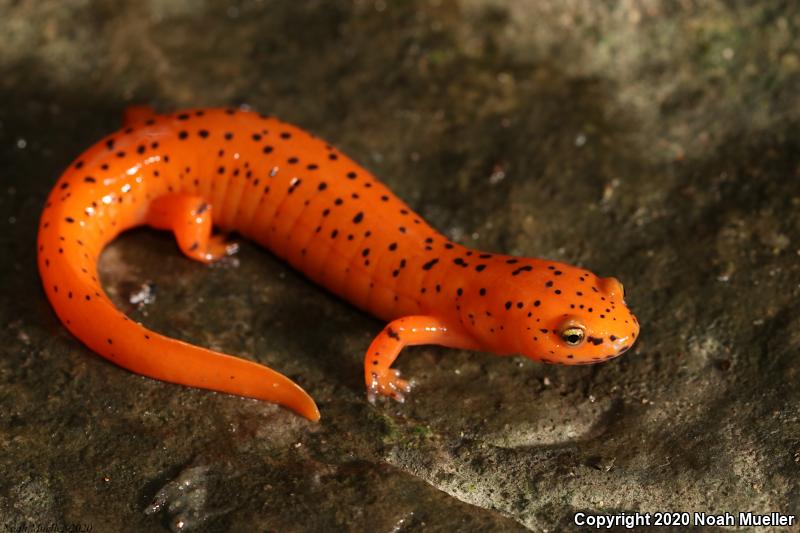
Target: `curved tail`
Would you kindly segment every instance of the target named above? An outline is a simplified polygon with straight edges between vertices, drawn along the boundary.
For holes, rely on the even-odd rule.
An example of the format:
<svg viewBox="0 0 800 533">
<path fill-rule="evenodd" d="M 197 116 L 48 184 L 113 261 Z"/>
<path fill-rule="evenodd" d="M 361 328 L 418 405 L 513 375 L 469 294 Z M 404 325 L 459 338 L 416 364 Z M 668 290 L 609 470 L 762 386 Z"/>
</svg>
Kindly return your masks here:
<svg viewBox="0 0 800 533">
<path fill-rule="evenodd" d="M 103 291 L 97 278 L 96 263 L 103 246 L 121 231 L 146 222 L 151 198 L 158 197 L 162 191 L 149 185 L 140 172 L 126 172 L 126 168 L 138 168 L 115 153 L 123 139 L 117 139 L 117 147 L 111 151 L 115 139 L 111 136 L 86 152 L 62 177 L 50 196 L 42 215 L 38 239 L 38 265 L 45 292 L 60 319 L 73 334 L 92 350 L 123 368 L 159 380 L 279 403 L 315 422 L 321 417 L 312 398 L 298 385 L 283 375 L 259 364 L 202 348 L 160 335 L 131 320 L 115 307 Z M 103 180 L 89 173 L 88 167 L 109 167 L 109 162 L 120 166 L 107 171 L 116 178 Z M 204 230 L 211 231 L 209 222 Z"/>
<path fill-rule="evenodd" d="M 131 320 L 115 307 L 99 286 L 94 268 L 79 266 L 83 258 L 81 247 L 67 238 L 59 244 L 53 243 L 49 235 L 58 235 L 57 225 L 50 234 L 43 228 L 40 239 L 39 268 L 46 293 L 60 319 L 73 334 L 95 352 L 124 368 L 139 374 L 164 381 L 239 395 L 278 403 L 313 421 L 319 420 L 320 414 L 312 398 L 298 385 L 283 375 L 259 364 L 199 347 L 158 334 Z"/>
</svg>

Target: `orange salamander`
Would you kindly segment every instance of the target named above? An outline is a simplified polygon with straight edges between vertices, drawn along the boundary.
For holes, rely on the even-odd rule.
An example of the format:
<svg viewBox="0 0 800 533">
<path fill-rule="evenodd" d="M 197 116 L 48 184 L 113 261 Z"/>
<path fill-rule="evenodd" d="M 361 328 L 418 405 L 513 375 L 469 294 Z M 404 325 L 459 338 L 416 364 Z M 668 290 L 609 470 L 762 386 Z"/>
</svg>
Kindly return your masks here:
<svg viewBox="0 0 800 533">
<path fill-rule="evenodd" d="M 364 375 L 370 401 L 380 394 L 402 402 L 411 385 L 390 367 L 404 346 L 429 344 L 508 355 L 517 354 L 548 363 L 585 364 L 611 359 L 631 348 L 640 326 L 625 304 L 623 286 L 614 278 L 601 278 L 587 270 L 551 261 L 485 253 L 452 242 L 427 224 L 368 171 L 330 145 L 299 128 L 270 117 L 241 109 L 196 109 L 161 115 L 143 106 L 126 111 L 124 128 L 104 138 L 79 156 L 61 176 L 43 208 L 38 237 L 38 266 L 46 294 L 64 326 L 94 352 L 133 372 L 156 379 L 279 403 L 316 422 L 320 414 L 312 398 L 292 380 L 262 365 L 163 336 L 131 320 L 113 305 L 99 284 L 96 264 L 103 247 L 123 231 L 143 224 L 173 232 L 181 251 L 190 258 L 208 264 L 236 251 L 212 230 L 212 223 L 224 231 L 232 230 L 263 245 L 315 282 L 388 323 L 369 346 L 364 360 Z"/>
</svg>

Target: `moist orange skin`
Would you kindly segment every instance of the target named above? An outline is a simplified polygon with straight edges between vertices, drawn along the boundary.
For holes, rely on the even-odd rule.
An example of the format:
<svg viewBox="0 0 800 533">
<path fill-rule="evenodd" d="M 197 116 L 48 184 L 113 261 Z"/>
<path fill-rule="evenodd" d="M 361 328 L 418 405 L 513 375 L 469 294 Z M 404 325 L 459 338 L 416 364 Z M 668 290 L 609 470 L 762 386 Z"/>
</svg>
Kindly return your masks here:
<svg viewBox="0 0 800 533">
<path fill-rule="evenodd" d="M 370 173 L 330 145 L 299 128 L 270 117 L 238 109 L 195 109 L 159 116 L 148 108 L 132 108 L 126 113 L 125 128 L 106 137 L 79 156 L 60 178 L 43 209 L 38 239 L 38 266 L 47 296 L 64 325 L 94 352 L 129 370 L 155 379 L 277 402 L 316 422 L 320 414 L 312 398 L 290 379 L 264 366 L 166 337 L 130 320 L 111 303 L 98 281 L 96 264 L 103 247 L 122 232 L 142 224 L 173 231 L 184 255 L 207 264 L 235 251 L 211 233 L 212 224 L 260 243 L 314 281 L 362 309 L 390 323 L 366 351 L 364 375 L 370 397 L 383 394 L 401 401 L 411 385 L 390 368 L 403 346 L 434 344 L 506 355 L 516 353 L 549 363 L 582 364 L 613 358 L 632 346 L 640 326 L 623 302 L 622 287 L 614 278 L 600 278 L 585 270 L 555 262 L 484 253 L 451 242 L 427 224 Z M 560 333 L 569 325 L 579 325 L 587 336 L 579 346 L 569 346 Z"/>
</svg>

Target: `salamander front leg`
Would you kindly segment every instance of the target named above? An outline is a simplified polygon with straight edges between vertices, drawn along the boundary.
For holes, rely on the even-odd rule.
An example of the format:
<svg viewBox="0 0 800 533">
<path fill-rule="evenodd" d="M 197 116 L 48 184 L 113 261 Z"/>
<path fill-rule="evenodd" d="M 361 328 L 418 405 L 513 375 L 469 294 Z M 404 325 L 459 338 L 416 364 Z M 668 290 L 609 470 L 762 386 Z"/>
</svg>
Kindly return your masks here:
<svg viewBox="0 0 800 533">
<path fill-rule="evenodd" d="M 473 340 L 461 332 L 453 329 L 437 318 L 429 316 L 409 316 L 392 321 L 373 341 L 366 354 L 364 366 L 368 400 L 373 403 L 378 395 L 388 396 L 400 402 L 404 401 L 406 395 L 411 389 L 412 383 L 399 377 L 399 371 L 390 368 L 403 347 L 424 344 L 436 344 L 455 348 L 474 349 L 478 347 Z"/>
<path fill-rule="evenodd" d="M 234 253 L 238 250 L 238 245 L 225 242 L 225 237 L 212 235 L 212 207 L 200 196 L 174 193 L 162 196 L 156 199 L 151 203 L 147 217 L 147 222 L 150 226 L 160 229 L 173 230 L 180 248 L 185 255 L 200 262 L 210 263 Z"/>
</svg>

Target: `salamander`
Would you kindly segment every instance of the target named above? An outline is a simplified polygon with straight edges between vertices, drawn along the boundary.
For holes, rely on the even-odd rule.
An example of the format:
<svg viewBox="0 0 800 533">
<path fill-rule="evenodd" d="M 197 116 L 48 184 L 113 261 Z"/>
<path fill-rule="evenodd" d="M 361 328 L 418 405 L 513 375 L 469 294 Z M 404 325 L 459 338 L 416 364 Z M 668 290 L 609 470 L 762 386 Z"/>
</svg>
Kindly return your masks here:
<svg viewBox="0 0 800 533">
<path fill-rule="evenodd" d="M 391 366 L 404 346 L 428 344 L 507 355 L 518 354 L 547 363 L 572 365 L 605 361 L 628 351 L 639 333 L 639 323 L 625 304 L 623 285 L 613 277 L 602 278 L 584 269 L 553 261 L 482 252 L 453 242 L 435 230 L 373 175 L 330 144 L 301 129 L 270 116 L 239 108 L 193 109 L 160 115 L 146 106 L 127 109 L 122 129 L 106 136 L 75 159 L 58 180 L 43 209 L 38 235 L 38 266 L 46 295 L 64 326 L 95 353 L 132 372 L 159 380 L 276 402 L 315 422 L 321 416 L 313 399 L 292 380 L 262 365 L 166 337 L 132 320 L 113 305 L 98 280 L 97 260 L 105 245 L 126 230 L 143 225 L 172 232 L 183 255 L 208 264 L 236 251 L 222 235 L 212 234 L 212 225 L 255 241 L 323 287 L 387 323 L 366 350 L 364 377 L 370 401 L 382 395 L 402 402 L 412 386 Z"/>
</svg>

